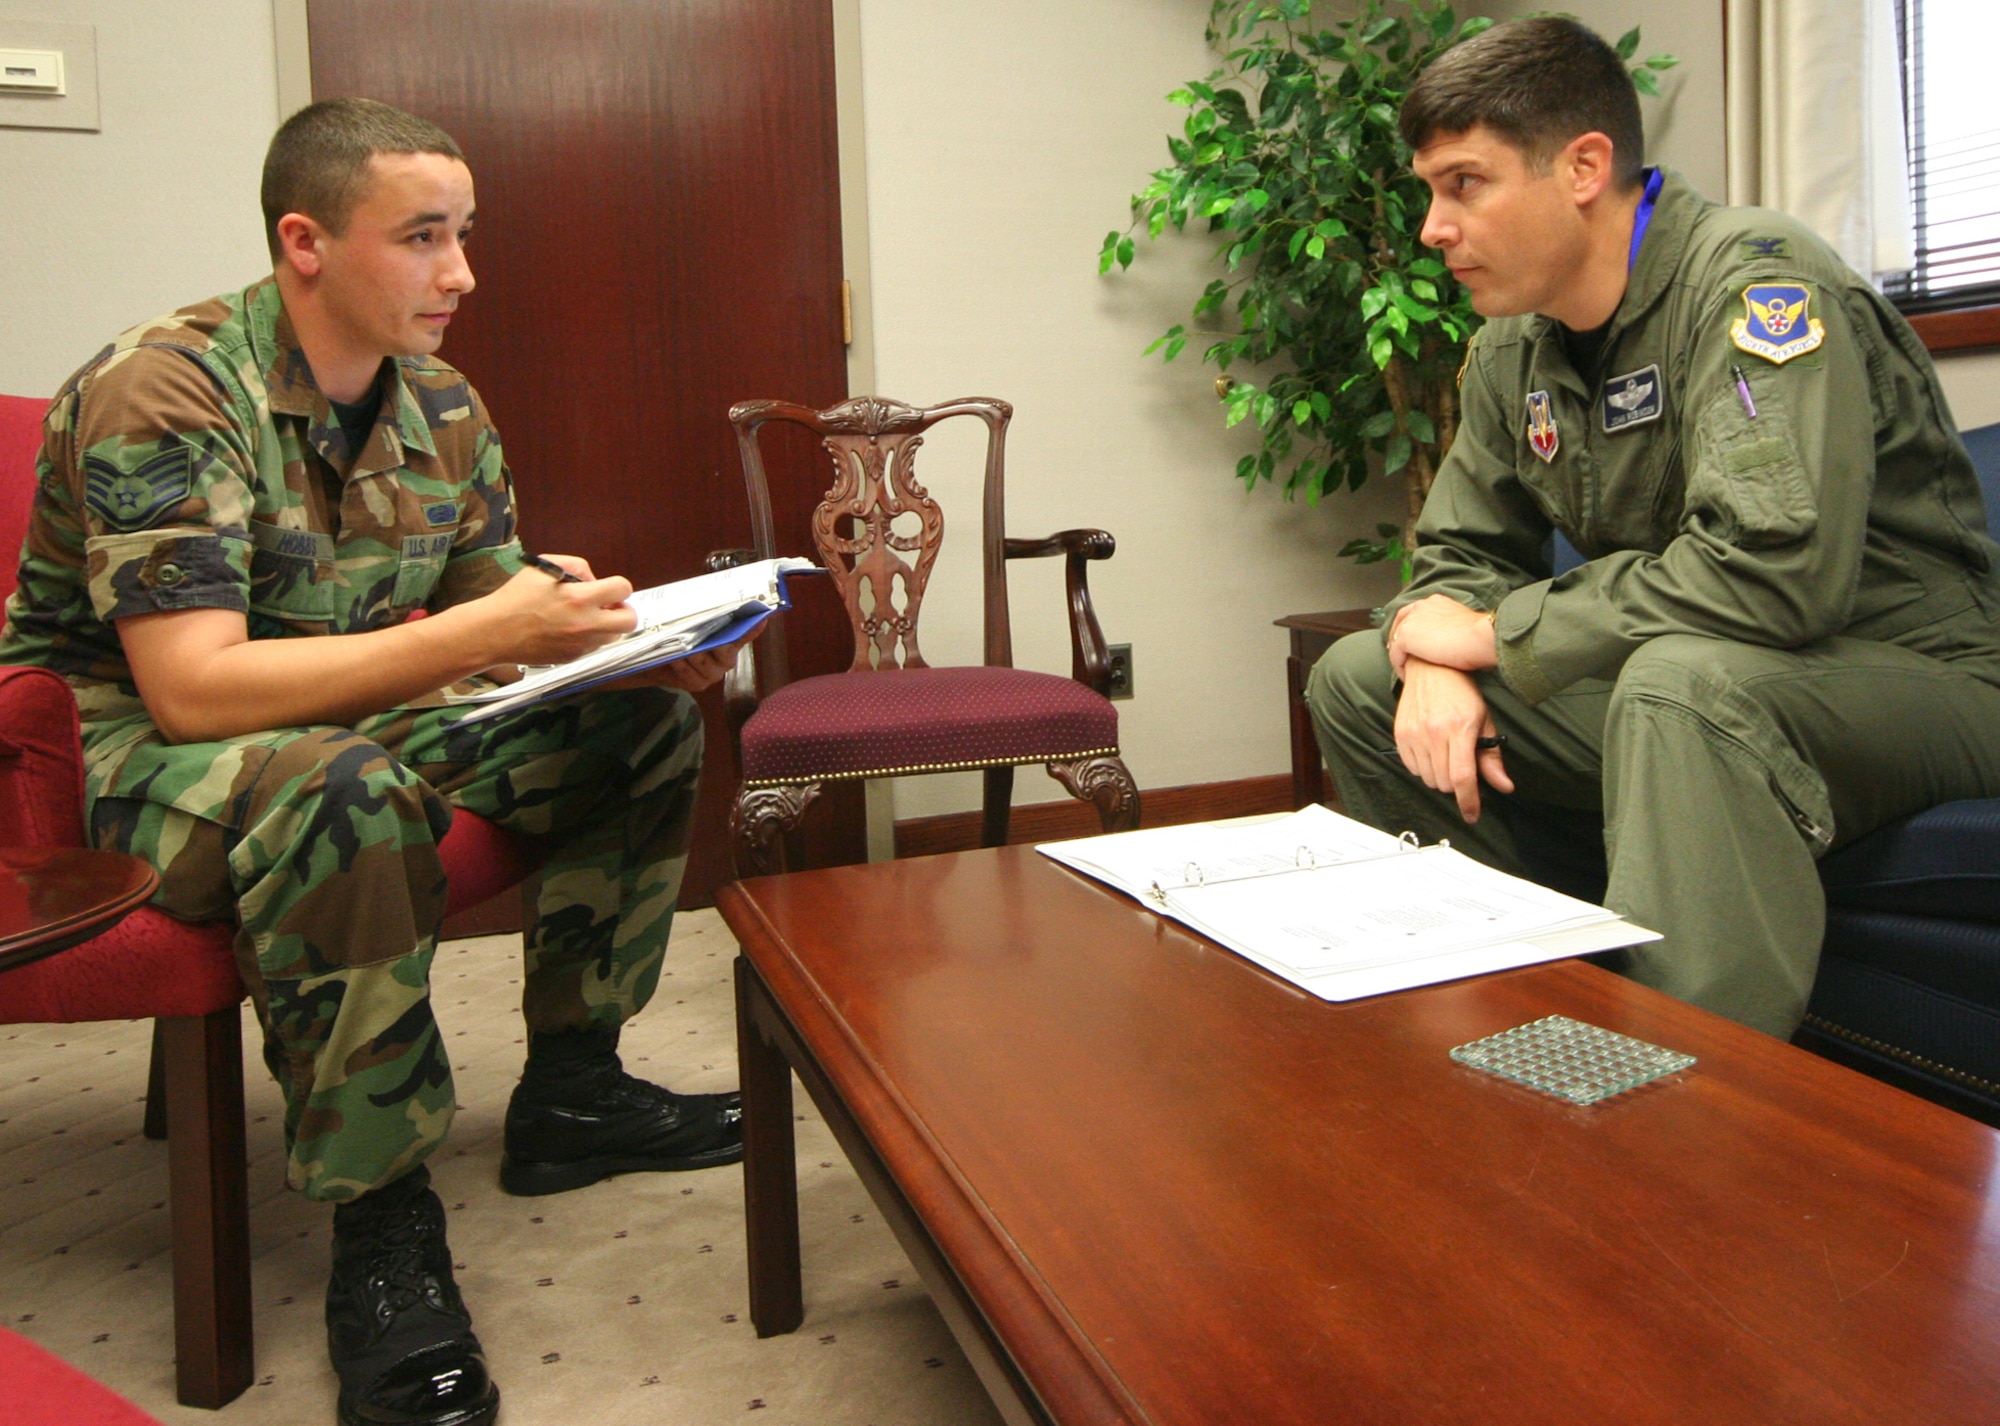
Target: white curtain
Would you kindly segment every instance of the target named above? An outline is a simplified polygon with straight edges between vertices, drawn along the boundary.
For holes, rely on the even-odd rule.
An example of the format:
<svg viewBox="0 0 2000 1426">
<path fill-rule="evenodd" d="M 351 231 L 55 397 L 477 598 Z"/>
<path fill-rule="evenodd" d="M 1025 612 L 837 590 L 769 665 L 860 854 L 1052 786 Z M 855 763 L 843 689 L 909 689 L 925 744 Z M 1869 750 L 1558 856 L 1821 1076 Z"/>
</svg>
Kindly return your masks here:
<svg viewBox="0 0 2000 1426">
<path fill-rule="evenodd" d="M 1915 257 L 1902 118 L 1901 77 L 1895 33 L 1894 0 L 1725 0 L 1729 202 L 1777 208 L 1810 225 L 1857 271 L 1874 279 L 1909 268 Z"/>
</svg>

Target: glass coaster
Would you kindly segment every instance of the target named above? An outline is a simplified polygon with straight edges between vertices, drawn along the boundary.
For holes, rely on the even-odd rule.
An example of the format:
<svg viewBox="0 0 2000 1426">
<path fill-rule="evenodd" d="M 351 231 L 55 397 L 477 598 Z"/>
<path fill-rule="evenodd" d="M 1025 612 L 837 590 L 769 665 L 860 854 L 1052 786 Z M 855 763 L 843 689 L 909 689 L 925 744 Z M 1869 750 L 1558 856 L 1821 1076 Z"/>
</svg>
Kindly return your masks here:
<svg viewBox="0 0 2000 1426">
<path fill-rule="evenodd" d="M 1450 1058 L 1469 1067 L 1491 1073 L 1580 1105 L 1594 1103 L 1696 1064 L 1696 1058 L 1556 1014 L 1449 1050 Z"/>
</svg>

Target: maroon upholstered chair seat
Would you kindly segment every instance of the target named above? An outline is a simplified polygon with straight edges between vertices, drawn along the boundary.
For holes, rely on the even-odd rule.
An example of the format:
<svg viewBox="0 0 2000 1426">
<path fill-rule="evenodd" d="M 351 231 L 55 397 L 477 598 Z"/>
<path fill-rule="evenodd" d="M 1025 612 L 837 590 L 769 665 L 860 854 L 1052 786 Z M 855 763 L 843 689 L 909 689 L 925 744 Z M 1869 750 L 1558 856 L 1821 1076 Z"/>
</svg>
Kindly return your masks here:
<svg viewBox="0 0 2000 1426">
<path fill-rule="evenodd" d="M 1112 755 L 1117 752 L 1117 714 L 1110 702 L 1074 679 L 1007 667 L 961 666 L 852 672 L 801 679 L 773 691 L 742 730 L 742 768 L 746 785 L 877 777 Z"/>
</svg>

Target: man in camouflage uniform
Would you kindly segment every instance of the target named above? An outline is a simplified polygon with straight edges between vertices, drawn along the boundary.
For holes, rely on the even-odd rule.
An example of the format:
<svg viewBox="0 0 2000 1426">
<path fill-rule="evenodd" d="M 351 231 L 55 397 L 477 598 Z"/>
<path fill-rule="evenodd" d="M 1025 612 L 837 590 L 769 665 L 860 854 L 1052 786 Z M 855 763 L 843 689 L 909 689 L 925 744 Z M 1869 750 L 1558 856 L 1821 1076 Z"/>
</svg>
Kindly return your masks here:
<svg viewBox="0 0 2000 1426">
<path fill-rule="evenodd" d="M 1640 118 L 1630 79 L 1609 46 L 1571 19 L 1540 18 L 1500 26 L 1444 55 L 1410 90 L 1401 125 L 1434 196 L 1424 231 L 1486 316 L 1461 379 L 1462 424 L 1420 519 L 1413 582 L 1389 604 L 1383 633 L 1345 639 L 1316 667 L 1308 693 L 1322 747 L 1350 811 L 1378 825 L 1439 838 L 1515 871 L 1523 854 L 1547 870 L 1583 831 L 1607 904 L 1666 938 L 1624 956 L 1634 977 L 1776 1035 L 1789 1035 L 1805 1012 L 1825 923 L 1815 858 L 1882 824 L 1946 800 L 2000 795 L 2000 583 L 1977 484 L 1922 346 L 1891 307 L 1802 225 L 1775 213 L 1709 205 L 1674 174 L 1640 171 Z M 1554 577 L 1548 549 L 1559 529 L 1588 562 Z M 1501 818 L 1480 820 L 1482 780 L 1500 792 Z"/>
<path fill-rule="evenodd" d="M 163 874 L 158 904 L 186 919 L 235 918 L 238 957 L 265 1031 L 265 1058 L 284 1092 L 289 1183 L 338 1209 L 327 1316 L 344 1423 L 490 1421 L 498 1401 L 458 1294 L 425 1159 L 443 1139 L 455 1107 L 450 1069 L 427 986 L 446 889 L 437 847 L 457 806 L 543 841 L 523 978 L 529 1060 L 507 1116 L 503 1184 L 515 1193 L 555 1193 L 623 1170 L 704 1167 L 741 1157 L 736 1095 L 677 1096 L 621 1072 L 616 1031 L 654 992 L 683 871 L 702 743 L 691 690 L 720 677 L 734 651 L 669 665 L 650 685 L 568 698 L 467 726 L 439 690 L 492 669 L 571 658 L 633 627 L 628 583 L 564 558 L 570 581 L 531 566 L 517 541 L 510 479 L 485 408 L 460 374 L 430 356 L 472 279 L 461 249 L 473 216 L 470 173 L 452 140 L 425 122 L 369 101 L 332 101 L 300 111 L 274 138 L 263 181 L 274 277 L 127 331 L 68 381 L 48 413 L 37 497 L 0 659 L 52 667 L 75 687 L 83 721 L 88 806 L 97 843 L 147 857 Z"/>
</svg>

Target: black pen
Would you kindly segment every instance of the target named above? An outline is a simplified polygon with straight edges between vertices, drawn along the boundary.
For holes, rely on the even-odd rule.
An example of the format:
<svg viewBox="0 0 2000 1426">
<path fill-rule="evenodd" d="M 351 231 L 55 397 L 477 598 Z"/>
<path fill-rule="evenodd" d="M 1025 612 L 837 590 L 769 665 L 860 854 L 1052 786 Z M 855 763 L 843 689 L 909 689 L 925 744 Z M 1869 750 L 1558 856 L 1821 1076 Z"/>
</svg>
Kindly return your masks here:
<svg viewBox="0 0 2000 1426">
<path fill-rule="evenodd" d="M 585 582 L 581 577 L 548 559 L 539 555 L 528 555 L 527 560 L 530 565 L 564 583 L 576 583 Z"/>
</svg>

